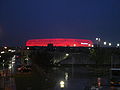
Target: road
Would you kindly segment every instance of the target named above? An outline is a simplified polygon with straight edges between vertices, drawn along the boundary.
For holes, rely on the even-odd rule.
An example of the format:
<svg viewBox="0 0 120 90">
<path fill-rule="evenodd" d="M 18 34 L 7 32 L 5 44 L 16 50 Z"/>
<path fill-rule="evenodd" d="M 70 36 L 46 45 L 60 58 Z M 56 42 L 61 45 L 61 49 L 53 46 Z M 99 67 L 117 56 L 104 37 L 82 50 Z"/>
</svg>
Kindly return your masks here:
<svg viewBox="0 0 120 90">
<path fill-rule="evenodd" d="M 101 76 L 100 78 L 99 76 L 101 85 L 98 89 L 98 77 L 93 75 L 94 73 L 94 72 L 90 74 L 87 73 L 91 72 L 86 69 L 82 67 L 78 67 L 80 68 L 74 68 L 74 72 L 70 72 L 68 71 L 72 71 L 70 68 L 69 70 L 67 69 L 69 74 L 68 80 L 64 80 L 65 84 L 65 88 L 63 88 L 61 89 L 60 86 L 59 82 L 57 83 L 55 89 L 53 90 L 116 90 L 120 90 L 120 88 L 118 87 L 111 87 L 109 83 L 109 79 L 107 74 L 107 76 Z M 73 75 L 75 76 L 72 76 Z"/>
</svg>

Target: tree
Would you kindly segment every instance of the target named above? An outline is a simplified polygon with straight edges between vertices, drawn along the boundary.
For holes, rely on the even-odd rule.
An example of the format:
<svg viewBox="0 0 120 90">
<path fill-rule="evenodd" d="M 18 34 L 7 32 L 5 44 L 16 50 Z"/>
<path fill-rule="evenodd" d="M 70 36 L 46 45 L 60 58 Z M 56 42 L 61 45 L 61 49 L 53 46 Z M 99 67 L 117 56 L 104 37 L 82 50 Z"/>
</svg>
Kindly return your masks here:
<svg viewBox="0 0 120 90">
<path fill-rule="evenodd" d="M 56 81 L 54 77 L 55 77 L 54 71 L 48 66 L 51 66 L 53 62 L 51 60 L 53 57 L 53 55 L 48 52 L 44 51 L 36 54 L 32 54 L 32 57 L 31 58 L 33 62 L 33 89 L 36 90 L 45 90 L 50 89 L 48 90 L 53 90 L 53 88 L 56 84 Z M 38 84 L 39 82 L 39 86 Z"/>
<path fill-rule="evenodd" d="M 45 51 L 35 54 L 32 54 L 32 58 L 33 62 L 34 63 L 41 67 L 45 67 L 53 64 L 53 61 L 50 60 L 53 58 L 53 55 Z"/>
</svg>

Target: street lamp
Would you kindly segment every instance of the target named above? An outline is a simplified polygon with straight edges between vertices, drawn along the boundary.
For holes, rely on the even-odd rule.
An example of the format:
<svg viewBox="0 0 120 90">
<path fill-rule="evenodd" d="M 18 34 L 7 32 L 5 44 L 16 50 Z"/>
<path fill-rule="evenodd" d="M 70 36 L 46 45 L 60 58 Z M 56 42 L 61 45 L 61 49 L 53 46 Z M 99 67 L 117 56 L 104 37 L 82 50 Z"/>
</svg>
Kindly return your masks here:
<svg viewBox="0 0 120 90">
<path fill-rule="evenodd" d="M 119 42 L 117 45 L 118 48 L 120 46 Z"/>
<path fill-rule="evenodd" d="M 5 51 L 1 51 L 1 54 L 5 53 Z"/>
<path fill-rule="evenodd" d="M 109 47 L 110 46 L 113 44 L 109 43 Z"/>
<path fill-rule="evenodd" d="M 68 52 L 67 54 L 66 52 L 66 56 L 69 56 Z"/>
<path fill-rule="evenodd" d="M 5 49 L 7 49 L 6 45 L 4 48 Z"/>
<path fill-rule="evenodd" d="M 95 38 L 97 39 L 95 40 L 100 42 L 101 39 L 99 38 Z"/>
<path fill-rule="evenodd" d="M 97 43 L 97 47 L 101 39 L 100 38 L 96 38 Z"/>
<path fill-rule="evenodd" d="M 106 43 L 108 42 L 104 42 L 104 45 L 108 44 Z"/>
<path fill-rule="evenodd" d="M 94 45 L 91 46 L 94 47 Z"/>
<path fill-rule="evenodd" d="M 99 38 L 96 38 L 96 42 L 98 39 Z"/>
<path fill-rule="evenodd" d="M 60 81 L 60 88 L 64 88 L 65 86 L 65 82 L 64 81 Z"/>
<path fill-rule="evenodd" d="M 27 51 L 28 50 L 31 48 L 27 47 Z"/>
<path fill-rule="evenodd" d="M 11 52 L 13 50 L 9 49 L 8 51 Z"/>
<path fill-rule="evenodd" d="M 11 50 L 11 52 L 15 52 L 17 50 Z"/>
</svg>

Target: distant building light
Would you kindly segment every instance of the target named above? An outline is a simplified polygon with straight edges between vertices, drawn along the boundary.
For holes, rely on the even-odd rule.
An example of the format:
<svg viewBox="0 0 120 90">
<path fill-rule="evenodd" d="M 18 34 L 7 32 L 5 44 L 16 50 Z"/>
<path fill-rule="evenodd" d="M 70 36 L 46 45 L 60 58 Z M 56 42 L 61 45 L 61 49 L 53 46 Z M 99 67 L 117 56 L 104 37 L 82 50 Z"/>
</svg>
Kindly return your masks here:
<svg viewBox="0 0 120 90">
<path fill-rule="evenodd" d="M 89 48 L 91 45 L 92 44 L 88 44 Z"/>
<path fill-rule="evenodd" d="M 4 62 L 3 65 L 2 63 L 3 67 L 5 66 Z"/>
<path fill-rule="evenodd" d="M 27 57 L 25 60 L 29 60 Z"/>
<path fill-rule="evenodd" d="M 7 49 L 7 47 L 4 47 L 4 49 Z"/>
<path fill-rule="evenodd" d="M 88 45 L 88 43 L 82 43 L 80 44 Z"/>
<path fill-rule="evenodd" d="M 15 52 L 17 50 L 11 50 L 11 52 Z"/>
<path fill-rule="evenodd" d="M 74 44 L 74 48 L 76 45 L 77 44 Z"/>
<path fill-rule="evenodd" d="M 11 49 L 7 50 L 11 52 L 12 50 Z"/>
<path fill-rule="evenodd" d="M 10 64 L 8 68 L 11 69 L 12 68 Z"/>
<path fill-rule="evenodd" d="M 2 51 L 1 54 L 5 53 L 5 51 Z"/>
<path fill-rule="evenodd" d="M 12 62 L 13 65 L 15 62 Z"/>
</svg>

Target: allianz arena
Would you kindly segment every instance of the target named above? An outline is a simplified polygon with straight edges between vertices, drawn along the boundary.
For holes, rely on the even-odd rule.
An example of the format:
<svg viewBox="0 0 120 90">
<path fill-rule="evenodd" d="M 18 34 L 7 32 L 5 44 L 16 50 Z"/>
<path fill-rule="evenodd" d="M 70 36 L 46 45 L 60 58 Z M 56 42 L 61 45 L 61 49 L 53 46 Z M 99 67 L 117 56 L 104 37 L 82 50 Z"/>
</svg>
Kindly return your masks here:
<svg viewBox="0 0 120 90">
<path fill-rule="evenodd" d="M 26 46 L 46 46 L 50 45 L 58 47 L 92 47 L 93 46 L 93 42 L 91 40 L 81 39 L 70 39 L 60 38 L 56 38 L 54 39 L 33 39 L 29 40 L 26 42 Z"/>
</svg>

